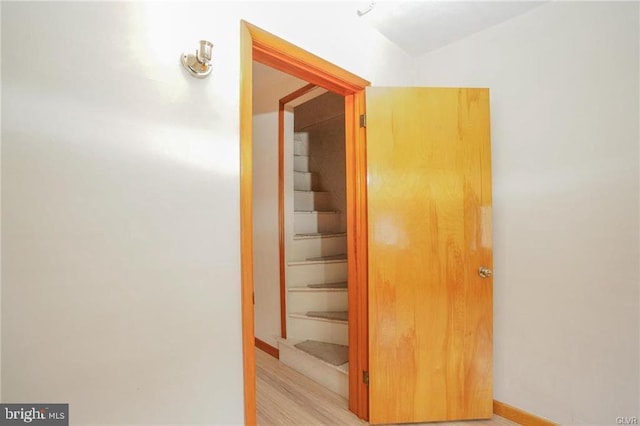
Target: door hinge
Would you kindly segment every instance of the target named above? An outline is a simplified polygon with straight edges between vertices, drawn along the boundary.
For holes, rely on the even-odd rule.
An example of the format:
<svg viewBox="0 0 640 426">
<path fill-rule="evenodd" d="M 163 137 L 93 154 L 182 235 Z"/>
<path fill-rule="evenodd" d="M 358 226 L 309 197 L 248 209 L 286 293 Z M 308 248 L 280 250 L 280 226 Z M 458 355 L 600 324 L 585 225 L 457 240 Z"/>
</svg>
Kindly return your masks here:
<svg viewBox="0 0 640 426">
<path fill-rule="evenodd" d="M 361 115 L 360 116 L 360 127 L 362 128 L 366 128 L 366 116 L 367 115 L 363 114 Z"/>
<path fill-rule="evenodd" d="M 367 371 L 363 371 L 363 382 L 365 385 L 369 385 L 369 372 Z"/>
</svg>

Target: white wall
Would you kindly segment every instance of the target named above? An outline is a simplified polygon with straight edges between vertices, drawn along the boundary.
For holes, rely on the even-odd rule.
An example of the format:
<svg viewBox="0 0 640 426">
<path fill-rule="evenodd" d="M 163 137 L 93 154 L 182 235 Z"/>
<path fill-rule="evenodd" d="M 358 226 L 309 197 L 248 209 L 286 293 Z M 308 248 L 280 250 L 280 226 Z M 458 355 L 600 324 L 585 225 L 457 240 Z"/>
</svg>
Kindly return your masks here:
<svg viewBox="0 0 640 426">
<path fill-rule="evenodd" d="M 69 402 L 73 424 L 238 424 L 243 421 L 240 290 L 239 203 L 239 19 L 245 19 L 380 85 L 407 84 L 413 81 L 410 58 L 359 21 L 350 3 L 189 3 L 2 3 L 2 401 Z M 192 79 L 178 63 L 180 53 L 194 50 L 200 37 L 214 42 L 214 73 L 206 80 Z M 326 30 L 326 21 L 332 20 L 331 32 Z"/>
<path fill-rule="evenodd" d="M 489 87 L 491 91 L 493 160 L 495 279 L 495 399 L 565 424 L 614 424 L 617 416 L 640 416 L 638 381 L 639 369 L 638 173 L 639 117 L 639 3 L 554 2 L 535 9 L 526 14 L 419 58 L 420 85 Z"/>
</svg>

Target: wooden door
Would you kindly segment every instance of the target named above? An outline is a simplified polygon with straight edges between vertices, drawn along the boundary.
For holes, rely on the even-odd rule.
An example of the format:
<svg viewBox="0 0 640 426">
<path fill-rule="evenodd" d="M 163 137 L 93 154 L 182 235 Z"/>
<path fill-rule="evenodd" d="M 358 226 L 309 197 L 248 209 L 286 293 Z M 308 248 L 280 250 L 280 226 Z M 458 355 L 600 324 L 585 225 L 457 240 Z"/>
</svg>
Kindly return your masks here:
<svg viewBox="0 0 640 426">
<path fill-rule="evenodd" d="M 369 246 L 369 374 L 370 422 L 376 424 L 487 418 L 492 416 L 492 279 L 479 277 L 479 267 L 492 268 L 491 199 L 489 89 L 425 88 L 368 88 L 366 92 Z"/>
</svg>

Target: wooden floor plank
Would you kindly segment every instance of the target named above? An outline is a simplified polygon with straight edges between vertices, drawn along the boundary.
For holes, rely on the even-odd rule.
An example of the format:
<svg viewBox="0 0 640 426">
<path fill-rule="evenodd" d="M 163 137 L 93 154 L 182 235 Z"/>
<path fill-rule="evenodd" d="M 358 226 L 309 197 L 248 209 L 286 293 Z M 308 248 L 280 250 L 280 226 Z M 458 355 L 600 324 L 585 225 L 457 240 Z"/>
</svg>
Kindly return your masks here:
<svg viewBox="0 0 640 426">
<path fill-rule="evenodd" d="M 256 350 L 257 392 L 257 411 L 258 425 L 262 426 L 285 425 L 368 425 L 368 423 L 360 420 L 348 410 L 348 401 L 281 363 L 276 359 L 260 350 Z M 505 426 L 518 424 L 497 416 L 489 420 L 458 422 L 418 424 L 432 426 L 442 425 L 451 426 L 491 426 L 500 425 Z"/>
</svg>

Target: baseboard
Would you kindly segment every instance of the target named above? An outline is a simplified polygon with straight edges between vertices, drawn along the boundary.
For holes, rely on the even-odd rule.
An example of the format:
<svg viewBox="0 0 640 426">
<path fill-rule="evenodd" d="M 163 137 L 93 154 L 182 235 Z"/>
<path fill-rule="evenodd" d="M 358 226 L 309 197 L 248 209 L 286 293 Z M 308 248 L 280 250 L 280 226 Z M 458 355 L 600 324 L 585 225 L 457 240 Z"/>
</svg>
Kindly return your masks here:
<svg viewBox="0 0 640 426">
<path fill-rule="evenodd" d="M 520 409 L 499 401 L 493 400 L 493 413 L 497 415 L 512 421 L 521 425 L 534 426 L 558 426 L 558 424 L 551 421 L 526 412 Z"/>
<path fill-rule="evenodd" d="M 277 359 L 279 359 L 279 350 L 276 348 L 261 340 L 257 338 L 255 338 L 255 346 L 265 352 Z"/>
</svg>

